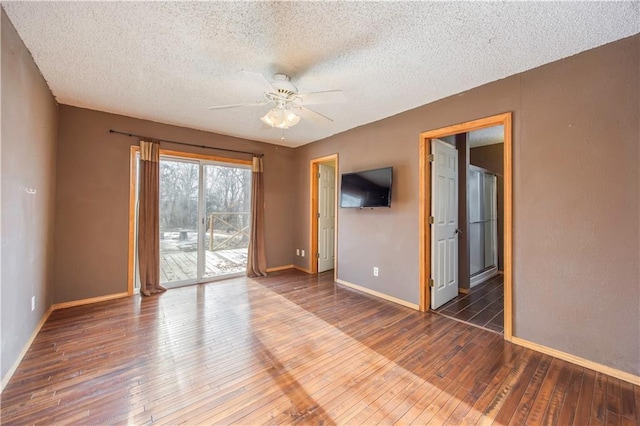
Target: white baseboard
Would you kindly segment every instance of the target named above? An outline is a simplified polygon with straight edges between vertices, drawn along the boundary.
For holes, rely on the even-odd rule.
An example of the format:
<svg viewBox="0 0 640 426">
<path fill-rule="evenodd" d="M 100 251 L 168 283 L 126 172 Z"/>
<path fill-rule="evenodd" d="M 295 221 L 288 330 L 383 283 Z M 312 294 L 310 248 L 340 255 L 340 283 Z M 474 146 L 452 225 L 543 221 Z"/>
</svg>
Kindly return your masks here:
<svg viewBox="0 0 640 426">
<path fill-rule="evenodd" d="M 377 297 L 415 310 L 419 311 L 419 305 L 373 290 L 365 287 L 342 280 L 336 278 L 335 282 L 354 289 Z"/>
</svg>

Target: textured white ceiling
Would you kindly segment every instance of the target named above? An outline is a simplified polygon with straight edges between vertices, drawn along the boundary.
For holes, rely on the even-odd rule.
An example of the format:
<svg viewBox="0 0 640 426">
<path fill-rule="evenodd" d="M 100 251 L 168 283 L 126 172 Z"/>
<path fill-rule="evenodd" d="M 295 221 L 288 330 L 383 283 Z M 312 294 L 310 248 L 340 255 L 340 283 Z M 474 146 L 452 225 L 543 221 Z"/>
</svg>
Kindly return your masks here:
<svg viewBox="0 0 640 426">
<path fill-rule="evenodd" d="M 470 148 L 473 148 L 495 144 L 504 143 L 504 126 L 500 125 L 472 131 L 467 133 L 467 142 Z M 440 140 L 454 146 L 456 145 L 455 139 L 455 135 L 451 135 L 438 138 Z"/>
<path fill-rule="evenodd" d="M 67 104 L 289 146 L 299 146 L 484 84 L 640 32 L 640 2 L 182 2 L 5 2 L 1 3 L 30 51 L 59 103 Z M 348 101 L 344 104 L 314 106 L 317 111 L 336 120 L 327 127 L 304 122 L 284 132 L 285 140 L 281 142 L 281 130 L 265 129 L 259 119 L 269 107 L 257 107 L 210 111 L 208 106 L 261 100 L 261 87 L 244 78 L 241 69 L 270 76 L 277 72 L 289 73 L 301 92 L 343 89 Z"/>
<path fill-rule="evenodd" d="M 500 125 L 473 131 L 469 132 L 467 137 L 470 148 L 472 148 L 490 145 L 504 143 L 504 126 Z"/>
</svg>

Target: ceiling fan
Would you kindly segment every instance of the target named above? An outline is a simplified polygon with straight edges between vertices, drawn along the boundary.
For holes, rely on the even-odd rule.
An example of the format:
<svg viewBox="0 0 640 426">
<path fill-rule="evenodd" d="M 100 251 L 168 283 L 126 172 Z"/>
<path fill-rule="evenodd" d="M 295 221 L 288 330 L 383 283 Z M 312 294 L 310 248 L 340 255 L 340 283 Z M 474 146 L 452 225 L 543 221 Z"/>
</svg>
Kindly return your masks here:
<svg viewBox="0 0 640 426">
<path fill-rule="evenodd" d="M 325 124 L 334 120 L 307 107 L 309 105 L 336 103 L 344 103 L 346 99 L 342 91 L 336 90 L 299 94 L 296 86 L 291 83 L 289 75 L 281 74 L 275 74 L 271 83 L 262 74 L 244 71 L 245 75 L 261 83 L 264 87 L 263 99 L 255 102 L 208 107 L 211 110 L 244 107 L 274 105 L 260 120 L 268 126 L 281 129 L 287 129 L 299 123 L 301 118 L 319 124 Z"/>
</svg>

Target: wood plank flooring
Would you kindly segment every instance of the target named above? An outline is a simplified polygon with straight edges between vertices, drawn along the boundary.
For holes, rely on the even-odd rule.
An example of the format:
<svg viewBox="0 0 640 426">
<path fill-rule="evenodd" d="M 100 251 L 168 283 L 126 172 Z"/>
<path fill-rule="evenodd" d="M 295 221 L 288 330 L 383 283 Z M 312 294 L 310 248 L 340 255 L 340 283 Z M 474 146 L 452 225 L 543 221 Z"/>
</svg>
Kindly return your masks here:
<svg viewBox="0 0 640 426">
<path fill-rule="evenodd" d="M 259 279 L 237 278 L 210 284 L 173 289 L 152 298 L 131 297 L 53 312 L 1 396 L 1 420 L 3 424 L 283 424 L 418 424 L 550 424 L 569 425 L 608 424 L 627 425 L 640 424 L 640 387 L 504 342 L 502 336 L 431 313 L 422 313 L 335 285 L 330 274 L 312 276 L 296 271 L 284 271 Z"/>
<path fill-rule="evenodd" d="M 503 275 L 499 274 L 471 288 L 468 294 L 460 294 L 449 302 L 434 311 L 442 315 L 460 320 L 466 322 L 500 333 L 504 332 L 504 283 Z"/>
</svg>

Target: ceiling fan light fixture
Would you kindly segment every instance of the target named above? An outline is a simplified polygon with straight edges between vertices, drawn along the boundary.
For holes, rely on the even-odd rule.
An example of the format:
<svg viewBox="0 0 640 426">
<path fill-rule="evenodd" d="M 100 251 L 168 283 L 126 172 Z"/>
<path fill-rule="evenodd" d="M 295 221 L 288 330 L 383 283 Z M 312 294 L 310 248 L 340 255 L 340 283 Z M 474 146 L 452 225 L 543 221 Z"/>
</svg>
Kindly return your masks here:
<svg viewBox="0 0 640 426">
<path fill-rule="evenodd" d="M 300 119 L 294 112 L 288 109 L 279 107 L 275 107 L 266 113 L 261 119 L 262 122 L 272 127 L 283 129 L 287 129 L 294 126 L 299 123 Z"/>
</svg>

